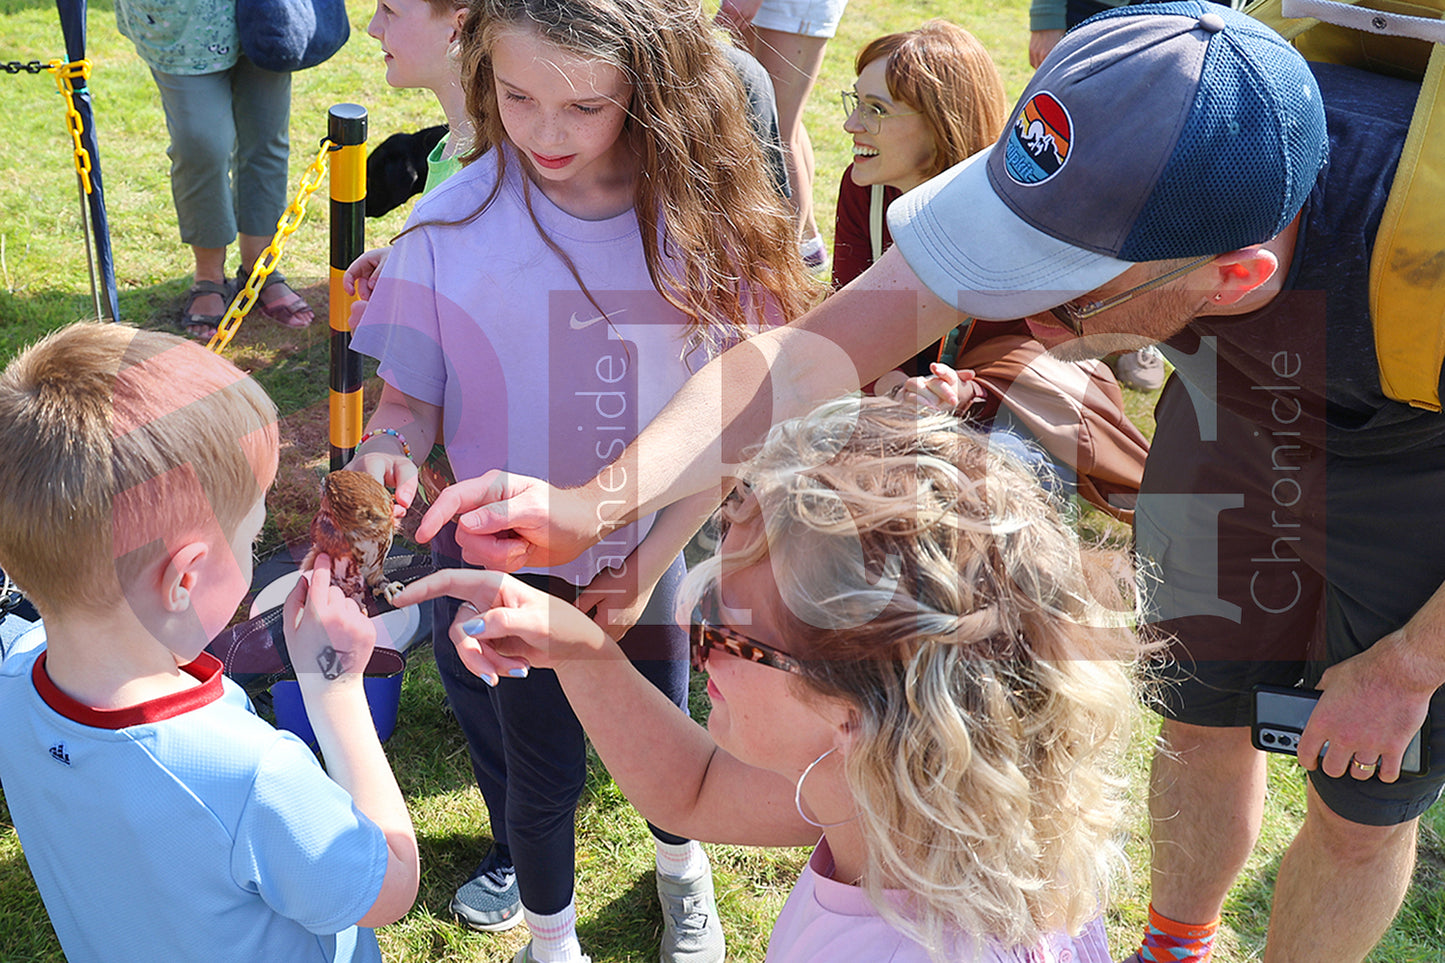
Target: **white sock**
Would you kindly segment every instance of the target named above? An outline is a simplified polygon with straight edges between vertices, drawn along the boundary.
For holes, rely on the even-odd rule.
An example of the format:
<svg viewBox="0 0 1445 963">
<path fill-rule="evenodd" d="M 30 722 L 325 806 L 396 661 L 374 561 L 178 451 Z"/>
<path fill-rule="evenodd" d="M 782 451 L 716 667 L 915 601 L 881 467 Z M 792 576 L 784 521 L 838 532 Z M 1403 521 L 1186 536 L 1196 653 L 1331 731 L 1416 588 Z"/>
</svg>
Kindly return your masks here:
<svg viewBox="0 0 1445 963">
<path fill-rule="evenodd" d="M 710 872 L 710 865 L 706 854 L 698 841 L 691 841 L 681 844 L 670 844 L 654 838 L 656 849 L 656 865 L 658 874 L 674 879 L 691 879 L 705 872 Z"/>
<path fill-rule="evenodd" d="M 802 240 L 799 245 L 800 255 L 804 257 L 815 256 L 819 256 L 825 252 L 825 244 L 821 234 L 814 234 L 809 238 Z"/>
<path fill-rule="evenodd" d="M 551 914 L 538 914 L 523 906 L 524 917 L 532 936 L 530 955 L 539 963 L 582 963 L 586 958 L 581 949 L 576 933 L 576 918 L 575 899 L 561 911 Z"/>
</svg>

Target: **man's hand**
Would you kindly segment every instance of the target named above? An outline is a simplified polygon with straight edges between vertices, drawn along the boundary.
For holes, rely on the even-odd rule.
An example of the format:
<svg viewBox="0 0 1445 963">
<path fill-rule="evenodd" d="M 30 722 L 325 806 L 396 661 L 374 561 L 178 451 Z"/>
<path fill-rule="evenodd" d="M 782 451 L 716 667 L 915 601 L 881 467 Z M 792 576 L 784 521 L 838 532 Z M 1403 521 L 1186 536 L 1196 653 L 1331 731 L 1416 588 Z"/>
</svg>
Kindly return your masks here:
<svg viewBox="0 0 1445 963">
<path fill-rule="evenodd" d="M 524 566 L 552 567 L 572 560 L 612 530 L 599 518 L 599 511 L 580 490 L 561 490 L 535 478 L 495 470 L 446 487 L 427 511 L 417 531 L 417 541 L 429 541 L 450 519 L 457 518 L 457 541 L 467 562 L 502 571 L 513 571 Z"/>
<path fill-rule="evenodd" d="M 1327 669 L 1318 686 L 1323 692 L 1298 745 L 1298 757 L 1304 768 L 1313 770 L 1317 764 L 1326 774 L 1336 778 L 1348 774 L 1363 781 L 1377 774 L 1383 782 L 1394 782 L 1399 776 L 1404 751 L 1426 718 L 1431 697 L 1441 680 L 1423 678 L 1421 660 L 1407 641 L 1406 629 L 1386 636 L 1370 648 Z"/>
</svg>

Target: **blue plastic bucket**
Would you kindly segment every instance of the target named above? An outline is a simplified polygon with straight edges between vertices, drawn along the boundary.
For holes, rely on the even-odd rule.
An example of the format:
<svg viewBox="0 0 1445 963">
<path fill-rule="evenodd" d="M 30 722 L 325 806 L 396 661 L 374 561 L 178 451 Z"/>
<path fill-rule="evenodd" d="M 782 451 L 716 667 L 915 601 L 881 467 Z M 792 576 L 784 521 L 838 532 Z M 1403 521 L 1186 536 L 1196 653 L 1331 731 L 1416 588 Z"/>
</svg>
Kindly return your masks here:
<svg viewBox="0 0 1445 963">
<path fill-rule="evenodd" d="M 396 725 L 403 673 L 392 676 L 373 676 L 364 679 L 364 687 L 371 714 L 379 738 L 383 743 L 393 734 Z M 311 746 L 316 747 L 315 735 L 304 708 L 298 684 L 295 680 L 282 680 L 270 688 L 277 727 L 293 732 Z M 416 605 L 403 609 L 390 611 L 371 620 L 377 631 L 377 643 L 405 652 L 425 630 L 421 623 L 420 610 Z M 257 595 L 251 606 L 252 617 L 269 608 L 281 605 L 301 575 L 294 569 L 267 584 Z"/>
<path fill-rule="evenodd" d="M 364 678 L 363 684 L 373 722 L 380 742 L 388 740 L 395 730 L 404 672 L 389 676 L 376 676 Z M 294 679 L 276 682 L 271 688 L 276 726 L 294 733 L 314 749 L 317 745 L 315 734 L 305 710 L 298 683 Z"/>
</svg>

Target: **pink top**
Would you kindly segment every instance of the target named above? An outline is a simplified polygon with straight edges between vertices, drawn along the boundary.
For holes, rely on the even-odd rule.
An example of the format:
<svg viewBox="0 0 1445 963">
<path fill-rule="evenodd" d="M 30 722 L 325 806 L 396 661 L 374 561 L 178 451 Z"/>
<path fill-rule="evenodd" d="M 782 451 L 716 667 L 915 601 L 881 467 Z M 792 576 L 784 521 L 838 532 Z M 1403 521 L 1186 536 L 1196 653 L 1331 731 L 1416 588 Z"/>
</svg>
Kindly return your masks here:
<svg viewBox="0 0 1445 963">
<path fill-rule="evenodd" d="M 936 963 L 927 949 L 896 929 L 881 916 L 862 888 L 833 880 L 834 861 L 825 838 L 819 842 L 809 862 L 789 896 L 771 934 L 765 963 L 813 963 L 824 960 L 834 963 Z M 960 950 L 944 958 L 962 963 L 1111 963 L 1101 916 L 1091 921 L 1076 938 L 1061 934 L 1048 937 L 1037 946 L 1021 951 L 1005 951 L 983 940 L 971 947 L 967 939 L 959 939 Z M 887 891 L 887 897 L 901 904 L 906 898 L 905 891 Z"/>
</svg>

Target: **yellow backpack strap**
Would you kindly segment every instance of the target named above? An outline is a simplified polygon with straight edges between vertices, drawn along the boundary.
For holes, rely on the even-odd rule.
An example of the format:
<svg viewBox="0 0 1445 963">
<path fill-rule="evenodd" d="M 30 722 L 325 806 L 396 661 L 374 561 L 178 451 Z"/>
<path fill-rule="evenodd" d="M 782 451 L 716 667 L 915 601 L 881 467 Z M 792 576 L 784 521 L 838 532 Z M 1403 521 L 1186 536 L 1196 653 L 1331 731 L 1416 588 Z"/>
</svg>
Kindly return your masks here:
<svg viewBox="0 0 1445 963">
<path fill-rule="evenodd" d="M 1285 40 L 1293 42 L 1297 36 L 1316 25 L 1319 21 L 1312 18 L 1294 18 L 1285 16 L 1282 9 L 1283 0 L 1255 0 L 1245 7 L 1243 12 L 1269 26 L 1282 36 Z"/>
<path fill-rule="evenodd" d="M 1439 379 L 1445 360 L 1445 233 L 1441 230 L 1440 215 L 1445 196 L 1445 111 L 1441 83 L 1445 68 L 1445 49 L 1438 45 L 1432 52 L 1399 164 L 1376 238 L 1370 273 L 1370 306 L 1382 389 L 1387 396 L 1419 408 L 1440 412 Z"/>
<path fill-rule="evenodd" d="M 1445 362 L 1445 234 L 1439 226 L 1439 211 L 1445 198 L 1445 100 L 1441 85 L 1445 62 L 1445 0 L 1284 0 L 1256 0 L 1245 11 L 1273 28 L 1311 60 L 1343 63 L 1387 73 L 1424 78 L 1374 246 L 1370 272 L 1369 302 L 1382 390 L 1388 397 L 1426 410 L 1441 411 L 1439 381 Z"/>
</svg>

